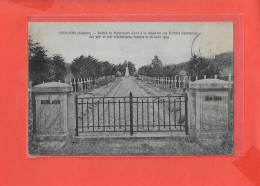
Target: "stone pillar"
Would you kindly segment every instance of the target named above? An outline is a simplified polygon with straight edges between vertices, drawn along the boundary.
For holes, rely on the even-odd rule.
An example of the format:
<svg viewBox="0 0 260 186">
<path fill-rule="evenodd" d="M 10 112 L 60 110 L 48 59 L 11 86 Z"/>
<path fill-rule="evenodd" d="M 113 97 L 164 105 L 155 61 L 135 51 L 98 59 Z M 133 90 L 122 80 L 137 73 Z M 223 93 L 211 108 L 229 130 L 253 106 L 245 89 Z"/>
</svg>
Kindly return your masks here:
<svg viewBox="0 0 260 186">
<path fill-rule="evenodd" d="M 35 127 L 36 136 L 39 137 L 57 138 L 60 139 L 67 136 L 69 134 L 68 125 L 68 121 L 72 126 L 74 122 L 71 118 L 71 114 L 75 112 L 75 109 L 71 111 L 70 105 L 74 103 L 74 94 L 70 94 L 73 92 L 73 86 L 63 83 L 55 82 L 46 83 L 37 85 L 33 87 L 33 93 L 35 97 L 36 114 L 35 115 Z M 73 100 L 72 103 L 68 100 Z"/>
<path fill-rule="evenodd" d="M 210 138 L 219 137 L 223 135 L 229 129 L 230 125 L 230 106 L 231 86 L 230 82 L 225 81 L 217 79 L 204 79 L 193 82 L 191 82 L 189 88 L 190 88 L 188 101 L 188 107 L 189 129 L 191 135 L 197 134 L 199 138 Z"/>
<path fill-rule="evenodd" d="M 32 81 L 29 81 L 28 86 L 28 90 L 29 100 L 32 100 Z"/>
</svg>

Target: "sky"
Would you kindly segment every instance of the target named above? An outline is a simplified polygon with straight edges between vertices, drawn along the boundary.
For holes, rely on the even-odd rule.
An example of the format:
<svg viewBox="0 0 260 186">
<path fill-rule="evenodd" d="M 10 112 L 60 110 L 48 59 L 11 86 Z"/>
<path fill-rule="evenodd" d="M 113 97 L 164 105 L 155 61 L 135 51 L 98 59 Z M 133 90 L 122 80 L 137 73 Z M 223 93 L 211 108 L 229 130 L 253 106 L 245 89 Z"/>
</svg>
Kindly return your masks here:
<svg viewBox="0 0 260 186">
<path fill-rule="evenodd" d="M 40 43 L 47 51 L 48 56 L 55 54 L 61 54 L 67 63 L 72 63 L 73 60 L 81 55 L 90 55 L 101 61 L 108 61 L 114 64 L 124 63 L 124 60 L 131 61 L 138 68 L 144 65 L 150 64 L 156 54 L 164 64 L 176 64 L 188 61 L 191 56 L 191 47 L 194 54 L 200 54 L 206 58 L 220 53 L 233 51 L 233 22 L 31 22 L 29 25 L 29 34 L 34 41 Z M 136 36 L 156 36 L 160 35 L 162 38 L 133 38 L 134 34 Z M 126 38 L 113 38 L 116 36 L 132 36 L 132 39 Z M 159 32 L 162 34 L 149 34 L 149 32 Z M 112 38 L 107 38 L 110 31 Z M 95 39 L 95 35 L 103 37 Z M 162 36 L 168 36 L 168 38 L 163 38 Z M 120 32 L 120 34 L 114 34 L 116 32 Z M 94 38 L 90 38 L 92 35 Z"/>
</svg>

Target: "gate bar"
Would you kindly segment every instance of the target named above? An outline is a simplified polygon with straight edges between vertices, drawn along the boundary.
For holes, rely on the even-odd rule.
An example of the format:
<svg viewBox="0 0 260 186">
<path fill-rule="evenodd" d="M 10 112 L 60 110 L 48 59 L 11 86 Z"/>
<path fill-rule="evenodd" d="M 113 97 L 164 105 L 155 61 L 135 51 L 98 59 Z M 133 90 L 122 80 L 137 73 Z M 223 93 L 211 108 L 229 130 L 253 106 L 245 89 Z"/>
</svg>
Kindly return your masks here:
<svg viewBox="0 0 260 186">
<path fill-rule="evenodd" d="M 168 99 L 169 104 L 168 102 L 169 109 L 168 107 L 169 115 L 169 129 L 171 130 L 170 116 L 170 110 L 171 112 L 170 105 L 170 96 Z"/>
<path fill-rule="evenodd" d="M 186 92 L 185 95 L 185 134 L 188 135 L 189 135 L 188 126 L 188 96 Z"/>
<path fill-rule="evenodd" d="M 124 114 L 125 128 L 125 132 L 126 130 L 126 123 L 127 125 L 126 118 L 126 100 L 124 96 Z"/>
<path fill-rule="evenodd" d="M 136 98 L 137 111 L 137 132 L 138 130 L 138 98 Z"/>
<path fill-rule="evenodd" d="M 147 122 L 148 126 L 148 132 L 149 130 L 149 122 L 150 124 L 149 115 L 149 98 L 147 98 L 147 116 L 148 124 Z"/>
<path fill-rule="evenodd" d="M 113 98 L 113 100 L 114 104 L 113 102 L 114 110 L 114 130 L 115 132 L 116 125 L 115 121 L 116 122 L 115 116 L 116 118 L 115 111 L 115 98 Z"/>
<path fill-rule="evenodd" d="M 160 104 L 159 104 L 160 102 L 159 98 L 160 99 L 158 96 L 158 129 L 160 132 L 160 111 L 159 107 L 160 109 Z"/>
<path fill-rule="evenodd" d="M 104 106 L 105 108 L 104 103 L 105 98 L 103 96 L 103 128 L 105 131 L 105 111 Z"/>
<path fill-rule="evenodd" d="M 133 133 L 133 106 L 132 99 L 133 95 L 132 97 L 132 93 L 131 91 L 129 96 L 130 100 L 130 134 L 132 137 Z"/>
<path fill-rule="evenodd" d="M 75 95 L 75 102 L 76 104 L 75 105 L 76 109 L 75 107 L 76 111 L 76 125 L 75 132 L 75 136 L 78 136 L 78 105 L 77 101 L 78 103 L 77 95 Z"/>
<path fill-rule="evenodd" d="M 81 102 L 82 106 L 81 104 L 82 116 L 82 132 L 84 128 L 83 125 L 84 116 L 83 113 L 83 99 L 82 97 Z"/>
<path fill-rule="evenodd" d="M 119 127 L 121 130 L 121 118 L 120 105 L 120 98 L 119 100 Z"/>
</svg>

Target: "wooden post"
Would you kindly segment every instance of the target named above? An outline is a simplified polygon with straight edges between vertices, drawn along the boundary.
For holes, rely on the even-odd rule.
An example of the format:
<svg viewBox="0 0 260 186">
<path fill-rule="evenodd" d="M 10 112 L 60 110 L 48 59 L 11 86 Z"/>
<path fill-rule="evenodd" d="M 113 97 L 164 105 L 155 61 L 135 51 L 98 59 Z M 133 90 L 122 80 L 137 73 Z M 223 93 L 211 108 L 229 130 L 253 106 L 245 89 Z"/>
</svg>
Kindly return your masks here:
<svg viewBox="0 0 260 186">
<path fill-rule="evenodd" d="M 181 89 L 181 77 L 179 75 L 179 82 L 178 80 L 179 84 L 179 89 Z"/>
<path fill-rule="evenodd" d="M 186 76 L 184 76 L 183 79 L 183 87 L 186 88 L 186 84 L 187 80 L 186 82 Z"/>
</svg>

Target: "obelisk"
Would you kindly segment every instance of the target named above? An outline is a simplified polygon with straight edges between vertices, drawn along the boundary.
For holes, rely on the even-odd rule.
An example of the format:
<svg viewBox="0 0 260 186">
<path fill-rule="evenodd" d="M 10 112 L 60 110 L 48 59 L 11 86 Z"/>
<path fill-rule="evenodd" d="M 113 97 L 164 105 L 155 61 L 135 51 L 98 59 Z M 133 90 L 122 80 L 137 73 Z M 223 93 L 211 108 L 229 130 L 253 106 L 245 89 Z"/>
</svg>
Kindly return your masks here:
<svg viewBox="0 0 260 186">
<path fill-rule="evenodd" d="M 128 77 L 129 75 L 128 62 L 127 63 L 127 68 L 126 66 L 125 76 Z"/>
</svg>

